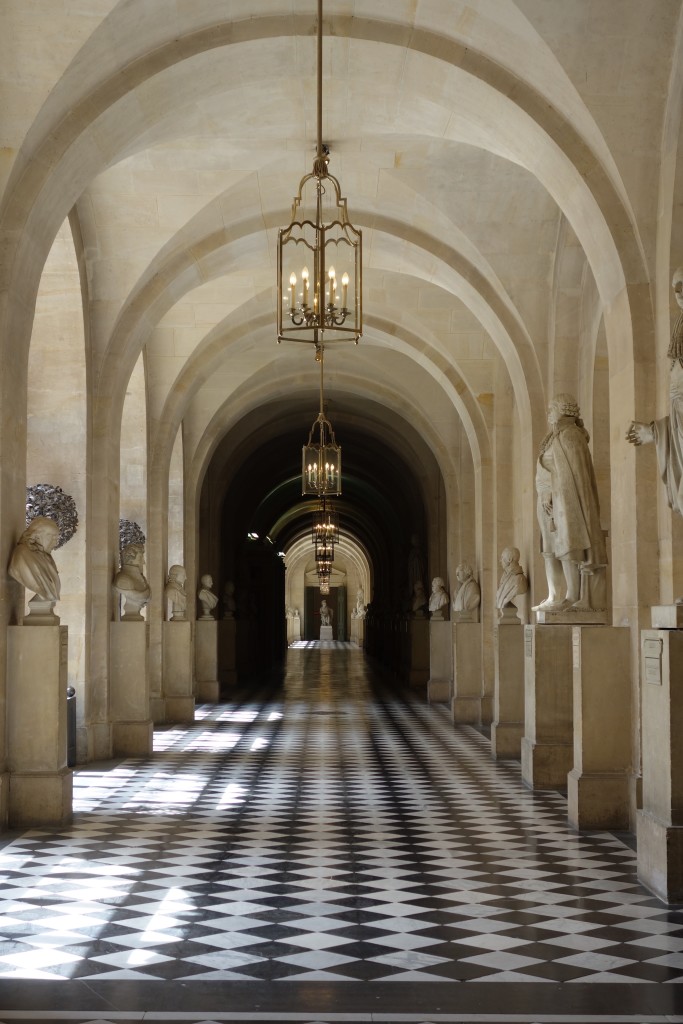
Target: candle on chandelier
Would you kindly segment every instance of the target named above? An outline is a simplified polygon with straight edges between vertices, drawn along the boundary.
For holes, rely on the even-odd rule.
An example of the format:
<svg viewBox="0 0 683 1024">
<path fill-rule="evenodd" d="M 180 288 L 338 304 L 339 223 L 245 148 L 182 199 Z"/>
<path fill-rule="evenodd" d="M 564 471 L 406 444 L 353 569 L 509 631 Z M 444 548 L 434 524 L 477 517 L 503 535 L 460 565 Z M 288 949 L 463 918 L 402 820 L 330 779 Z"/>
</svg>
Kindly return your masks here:
<svg viewBox="0 0 683 1024">
<path fill-rule="evenodd" d="M 294 310 L 295 304 L 295 289 L 297 281 L 296 275 L 293 271 L 289 278 L 290 286 L 289 290 L 290 294 L 290 311 Z"/>
<path fill-rule="evenodd" d="M 342 307 L 346 309 L 347 303 L 348 293 L 349 275 L 345 272 L 342 277 Z"/>
<path fill-rule="evenodd" d="M 304 267 L 302 271 L 303 293 L 303 305 L 305 308 L 308 304 L 308 294 L 309 272 L 307 267 Z"/>
</svg>

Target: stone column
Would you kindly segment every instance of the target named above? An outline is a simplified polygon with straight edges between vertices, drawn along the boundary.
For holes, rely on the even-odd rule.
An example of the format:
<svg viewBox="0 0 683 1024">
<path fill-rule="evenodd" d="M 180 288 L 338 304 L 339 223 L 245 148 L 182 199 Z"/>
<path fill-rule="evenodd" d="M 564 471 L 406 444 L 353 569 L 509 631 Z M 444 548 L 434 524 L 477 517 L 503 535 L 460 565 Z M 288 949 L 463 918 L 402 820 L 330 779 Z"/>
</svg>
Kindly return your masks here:
<svg viewBox="0 0 683 1024">
<path fill-rule="evenodd" d="M 163 622 L 162 688 L 165 705 L 165 722 L 193 722 L 195 705 L 194 688 L 194 670 L 192 622 L 184 620 Z"/>
<path fill-rule="evenodd" d="M 144 621 L 128 621 L 110 622 L 110 717 L 112 724 L 112 748 L 114 756 L 149 756 L 153 750 L 153 726 L 150 712 L 149 625 Z"/>
<path fill-rule="evenodd" d="M 219 650 L 219 679 L 222 685 L 226 687 L 234 686 L 237 682 L 236 659 L 236 620 L 232 618 L 225 618 L 219 622 L 218 636 Z"/>
<path fill-rule="evenodd" d="M 453 666 L 453 691 L 451 701 L 451 711 L 454 724 L 477 724 L 481 723 L 482 705 L 482 647 L 481 626 L 478 621 L 458 621 L 456 612 L 452 624 Z"/>
<path fill-rule="evenodd" d="M 452 694 L 453 678 L 453 650 L 451 621 L 432 619 L 429 623 L 429 665 L 428 696 L 429 702 L 444 702 L 449 700 Z"/>
<path fill-rule="evenodd" d="M 522 777 L 525 783 L 533 789 L 566 789 L 567 776 L 573 765 L 573 722 L 572 625 L 525 625 L 524 630 L 525 668 L 525 734 L 522 740 Z"/>
<path fill-rule="evenodd" d="M 58 625 L 8 626 L 7 677 L 9 799 L 9 826 L 26 827 L 34 825 L 65 825 L 72 819 L 72 773 L 67 767 L 67 704 L 68 627 Z"/>
<path fill-rule="evenodd" d="M 576 829 L 604 829 L 627 830 L 629 823 L 629 772 L 631 765 L 631 701 L 630 630 L 626 627 L 590 626 L 574 626 L 572 630 L 573 670 L 573 734 L 574 766 L 568 776 L 568 821 Z"/>
<path fill-rule="evenodd" d="M 412 618 L 408 622 L 410 649 L 410 662 L 408 666 L 408 682 L 410 686 L 422 687 L 427 685 L 430 675 L 430 627 L 429 622 L 425 617 L 420 618 Z"/>
<path fill-rule="evenodd" d="M 639 880 L 666 903 L 683 903 L 683 728 L 683 627 L 683 606 L 672 606 L 670 617 L 657 614 L 660 610 L 653 607 L 653 626 L 659 623 L 678 623 L 679 628 L 643 630 L 641 634 L 642 751 L 643 804 L 637 816 L 637 862 Z"/>
<path fill-rule="evenodd" d="M 218 679 L 218 622 L 213 619 L 199 619 L 196 623 L 195 652 L 195 664 L 197 691 L 197 696 L 200 701 L 211 702 L 216 702 L 220 700 L 220 685 Z"/>
<path fill-rule="evenodd" d="M 493 759 L 520 759 L 522 738 L 524 733 L 525 678 L 524 629 L 514 609 L 514 614 L 499 619 L 494 634 L 494 719 L 491 729 L 491 751 Z"/>
</svg>

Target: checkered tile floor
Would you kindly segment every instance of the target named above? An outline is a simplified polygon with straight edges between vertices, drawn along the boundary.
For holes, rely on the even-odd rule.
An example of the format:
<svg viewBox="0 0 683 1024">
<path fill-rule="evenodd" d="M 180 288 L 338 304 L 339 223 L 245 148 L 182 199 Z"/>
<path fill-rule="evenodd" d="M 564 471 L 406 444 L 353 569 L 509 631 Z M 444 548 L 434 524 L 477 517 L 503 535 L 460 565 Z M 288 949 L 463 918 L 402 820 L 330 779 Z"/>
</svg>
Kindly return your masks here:
<svg viewBox="0 0 683 1024">
<path fill-rule="evenodd" d="M 518 763 L 492 763 L 487 739 L 468 726 L 455 731 L 445 712 L 408 693 L 391 691 L 372 679 L 357 648 L 323 650 L 319 647 L 290 651 L 283 685 L 237 696 L 230 703 L 199 706 L 194 725 L 161 728 L 155 735 L 155 757 L 78 770 L 74 779 L 77 814 L 73 826 L 64 830 L 36 829 L 13 838 L 0 851 L 0 1009 L 4 982 L 9 979 L 168 982 L 278 982 L 324 982 L 341 992 L 349 982 L 408 982 L 415 986 L 437 982 L 593 985 L 675 985 L 683 979 L 683 912 L 665 908 L 637 884 L 633 849 L 612 834 L 575 835 L 567 829 L 565 800 L 556 793 L 533 794 L 522 787 Z M 430 1020 L 478 1019 L 471 1013 L 464 1017 L 434 1015 Z M 427 1020 L 423 1015 L 383 1019 Z"/>
</svg>

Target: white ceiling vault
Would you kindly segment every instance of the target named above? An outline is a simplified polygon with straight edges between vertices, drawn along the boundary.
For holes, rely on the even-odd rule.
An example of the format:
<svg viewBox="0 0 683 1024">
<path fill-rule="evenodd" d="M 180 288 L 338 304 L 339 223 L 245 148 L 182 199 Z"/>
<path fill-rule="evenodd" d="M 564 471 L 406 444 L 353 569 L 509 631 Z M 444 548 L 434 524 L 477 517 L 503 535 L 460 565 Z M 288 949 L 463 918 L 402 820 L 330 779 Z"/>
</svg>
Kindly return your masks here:
<svg viewBox="0 0 683 1024">
<path fill-rule="evenodd" d="M 649 286 L 663 253 L 657 227 L 665 127 L 678 91 L 681 0 L 360 0 L 324 0 L 323 134 L 355 224 L 363 229 L 365 334 L 360 346 L 329 354 L 329 391 L 372 401 L 417 425 L 439 463 L 457 436 L 466 439 L 476 470 L 491 457 L 491 395 L 509 393 L 530 452 L 543 431 L 550 390 L 578 390 L 582 369 L 574 340 L 584 331 L 592 348 L 603 313 L 607 348 L 614 367 L 633 342 L 609 320 L 623 291 Z M 317 366 L 303 346 L 275 344 L 275 262 L 277 227 L 286 224 L 299 178 L 311 169 L 315 146 L 315 1 L 302 0 L 5 0 L 2 18 L 3 155 L 3 335 L 12 338 L 14 358 L 30 344 L 32 307 L 42 269 L 60 227 L 71 214 L 87 289 L 87 329 L 95 433 L 118 432 L 126 390 L 143 353 L 150 455 L 163 477 L 182 424 L 186 465 L 196 485 L 226 430 L 254 408 L 317 388 Z"/>
</svg>

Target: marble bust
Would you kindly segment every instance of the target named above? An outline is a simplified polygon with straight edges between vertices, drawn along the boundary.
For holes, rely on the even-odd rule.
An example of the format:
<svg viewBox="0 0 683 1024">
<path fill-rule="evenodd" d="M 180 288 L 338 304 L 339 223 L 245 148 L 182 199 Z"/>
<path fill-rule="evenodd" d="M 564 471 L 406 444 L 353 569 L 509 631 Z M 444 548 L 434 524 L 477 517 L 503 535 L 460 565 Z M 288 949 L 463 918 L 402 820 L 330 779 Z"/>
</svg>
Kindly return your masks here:
<svg viewBox="0 0 683 1024">
<path fill-rule="evenodd" d="M 364 619 L 366 614 L 365 609 L 363 588 L 359 588 L 357 591 L 355 608 L 352 611 L 352 618 L 360 619 Z"/>
<path fill-rule="evenodd" d="M 58 570 L 51 553 L 59 542 L 59 528 L 55 520 L 42 516 L 35 517 L 22 534 L 13 551 L 7 571 L 11 577 L 35 595 L 29 602 L 29 620 L 32 614 L 57 623 L 58 619 L 53 612 L 54 605 L 59 600 L 61 587 Z"/>
<path fill-rule="evenodd" d="M 218 596 L 212 591 L 213 583 L 212 575 L 206 574 L 201 577 L 200 582 L 200 587 L 198 591 L 198 599 L 202 609 L 202 614 L 199 620 L 214 620 L 212 612 L 218 602 Z"/>
<path fill-rule="evenodd" d="M 439 577 L 435 577 L 432 581 L 432 591 L 429 600 L 429 610 L 431 614 L 431 618 L 436 621 L 445 619 L 444 608 L 447 613 L 450 599 L 445 589 L 445 584 L 443 578 Z"/>
<path fill-rule="evenodd" d="M 224 588 L 223 597 L 223 608 L 224 610 L 223 619 L 234 619 L 236 610 L 235 585 L 232 581 L 227 581 Z"/>
<path fill-rule="evenodd" d="M 411 610 L 414 617 L 419 618 L 423 618 L 427 607 L 427 597 L 422 580 L 417 579 L 414 584 L 411 605 Z"/>
<path fill-rule="evenodd" d="M 151 590 L 143 573 L 144 563 L 144 544 L 137 542 L 128 543 L 121 551 L 121 569 L 116 573 L 113 584 L 116 595 L 124 598 L 124 613 L 121 617 L 121 621 L 144 621 L 141 612 L 150 599 Z"/>
<path fill-rule="evenodd" d="M 516 598 L 527 593 L 528 589 L 528 580 L 519 562 L 521 552 L 515 547 L 506 547 L 501 554 L 500 563 L 503 571 L 500 577 L 496 597 L 496 606 L 502 614 L 505 607 L 515 607 L 514 602 Z"/>
<path fill-rule="evenodd" d="M 461 562 L 456 569 L 456 578 L 458 582 L 458 588 L 453 600 L 453 611 L 456 618 L 462 621 L 478 621 L 478 610 L 481 599 L 480 587 L 474 576 L 474 570 L 468 562 Z"/>
<path fill-rule="evenodd" d="M 592 606 L 588 577 L 594 575 L 607 564 L 605 541 L 601 526 L 597 486 L 589 445 L 589 436 L 583 425 L 578 404 L 571 394 L 559 394 L 551 400 L 548 410 L 548 422 L 551 429 L 541 444 L 536 470 L 537 511 L 549 596 L 534 609 L 546 611 L 589 610 Z"/>
<path fill-rule="evenodd" d="M 165 596 L 167 600 L 171 605 L 170 621 L 184 621 L 186 618 L 187 597 L 185 589 L 185 584 L 187 576 L 184 567 L 176 564 L 171 566 L 169 570 L 168 578 L 165 589 Z"/>
</svg>

